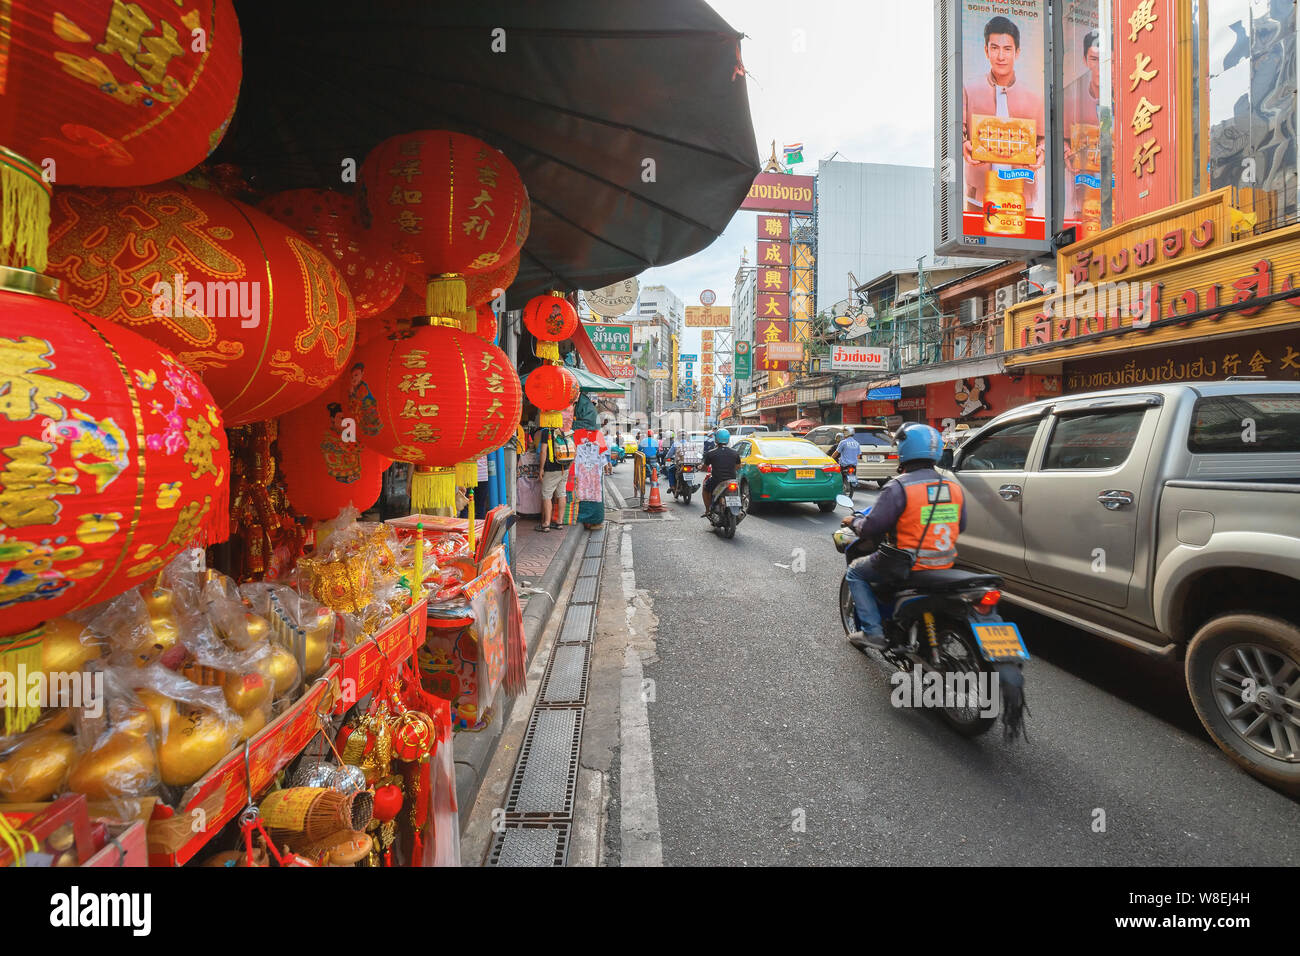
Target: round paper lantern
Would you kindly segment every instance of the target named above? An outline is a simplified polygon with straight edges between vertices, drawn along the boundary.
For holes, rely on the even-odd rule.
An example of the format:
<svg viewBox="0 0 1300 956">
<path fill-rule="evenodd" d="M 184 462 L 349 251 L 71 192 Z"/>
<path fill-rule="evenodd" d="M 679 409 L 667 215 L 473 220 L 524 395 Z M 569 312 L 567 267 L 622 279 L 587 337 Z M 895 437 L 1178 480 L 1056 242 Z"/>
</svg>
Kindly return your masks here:
<svg viewBox="0 0 1300 956">
<path fill-rule="evenodd" d="M 229 454 L 223 423 L 214 400 L 195 374 L 152 342 L 112 323 L 87 317 L 53 298 L 0 290 L 0 634 L 15 634 L 84 606 L 113 597 L 158 572 L 176 554 L 196 541 L 224 541 L 228 520 Z M 17 271 L 0 270 L 0 283 Z M 42 278 L 18 272 L 37 284 Z"/>
<path fill-rule="evenodd" d="M 574 373 L 562 365 L 544 364 L 527 375 L 526 393 L 530 402 L 540 410 L 539 423 L 544 428 L 560 427 L 562 421 L 561 411 L 575 403 L 580 392 L 580 385 Z"/>
<path fill-rule="evenodd" d="M 203 161 L 218 145 L 234 112 L 241 79 L 241 36 L 231 0 L 209 0 L 181 5 L 174 0 L 60 0 L 59 4 L 23 0 L 5 8 L 5 59 L 0 99 L 0 143 L 30 158 L 53 160 L 53 180 L 59 184 L 119 186 L 155 183 L 186 172 Z"/>
<path fill-rule="evenodd" d="M 467 308 L 464 276 L 491 271 L 518 254 L 527 236 L 530 219 L 527 193 L 516 169 L 501 152 L 473 136 L 445 130 L 425 130 L 396 135 L 377 145 L 364 160 L 360 176 L 373 231 L 394 250 L 417 262 L 428 279 L 428 314 L 460 318 Z"/>
<path fill-rule="evenodd" d="M 366 445 L 390 458 L 416 464 L 412 486 L 412 507 L 418 511 L 454 505 L 456 479 L 478 474 L 473 461 L 483 453 L 500 447 L 516 433 L 522 402 L 519 378 L 504 352 L 474 336 L 447 325 L 415 325 L 407 336 L 375 339 L 357 350 L 349 369 L 348 409 L 357 423 L 359 436 Z"/>
<path fill-rule="evenodd" d="M 477 321 L 474 333 L 485 341 L 495 343 L 497 338 L 498 328 L 496 317 L 489 305 L 482 304 L 475 307 Z"/>
<path fill-rule="evenodd" d="M 559 360 L 559 351 L 555 343 L 567 339 L 576 332 L 579 320 L 575 309 L 559 291 L 535 297 L 528 302 L 523 311 L 523 323 L 538 341 L 536 353 L 539 357 L 552 361 Z"/>
<path fill-rule="evenodd" d="M 403 263 L 394 255 L 384 251 L 384 246 L 362 228 L 353 198 L 330 190 L 298 189 L 275 194 L 259 204 L 259 208 L 278 221 L 304 235 L 342 274 L 352 295 L 358 319 L 377 316 L 394 304 L 402 290 L 405 277 Z"/>
<path fill-rule="evenodd" d="M 492 270 L 465 276 L 467 306 L 471 307 L 490 302 L 500 294 L 506 291 L 514 281 L 518 273 L 520 265 L 520 254 L 517 254 Z"/>
<path fill-rule="evenodd" d="M 319 397 L 281 417 L 278 442 L 281 464 L 290 503 L 298 513 L 320 520 L 335 519 L 343 507 L 351 506 L 363 512 L 374 504 L 382 491 L 382 477 L 389 460 L 360 443 L 360 423 L 349 414 L 345 387 L 337 383 Z"/>
<path fill-rule="evenodd" d="M 251 207 L 210 192 L 174 183 L 137 188 L 57 190 L 52 205 L 49 273 L 64 280 L 69 304 L 132 329 L 174 352 L 180 361 L 199 373 L 221 407 L 228 426 L 277 417 L 311 400 L 338 378 L 354 345 L 355 319 L 351 296 L 340 274 L 307 239 Z"/>
</svg>

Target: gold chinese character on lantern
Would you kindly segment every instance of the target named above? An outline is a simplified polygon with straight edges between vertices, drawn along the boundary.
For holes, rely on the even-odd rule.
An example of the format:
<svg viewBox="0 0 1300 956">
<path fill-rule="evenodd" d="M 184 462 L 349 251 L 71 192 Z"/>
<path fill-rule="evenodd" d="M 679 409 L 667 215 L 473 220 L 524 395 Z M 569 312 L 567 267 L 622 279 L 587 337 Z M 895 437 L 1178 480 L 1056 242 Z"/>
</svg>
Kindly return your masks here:
<svg viewBox="0 0 1300 956">
<path fill-rule="evenodd" d="M 0 414 L 12 421 L 23 421 L 38 416 L 45 416 L 60 422 L 66 418 L 66 410 L 54 400 L 62 398 L 84 401 L 90 394 L 79 385 L 44 374 L 42 370 L 53 369 L 54 365 L 46 359 L 54 352 L 48 341 L 25 335 L 18 339 L 0 338 Z"/>
<path fill-rule="evenodd" d="M 424 372 L 422 373 L 404 375 L 398 386 L 399 390 L 406 392 L 417 391 L 423 398 L 426 391 L 437 388 L 431 381 L 431 373 Z"/>
<path fill-rule="evenodd" d="M 400 417 L 407 418 L 436 417 L 438 414 L 439 406 L 436 404 L 418 404 L 414 400 L 408 399 L 400 413 Z"/>
<path fill-rule="evenodd" d="M 49 456 L 55 445 L 39 441 L 31 436 L 23 436 L 15 446 L 1 450 L 9 460 L 0 471 L 0 524 L 13 528 L 35 525 L 48 525 L 56 522 L 61 507 L 55 499 L 56 494 L 77 494 L 78 471 L 70 467 L 57 472 L 49 463 Z"/>
<path fill-rule="evenodd" d="M 440 430 L 430 424 L 422 422 L 416 422 L 408 429 L 403 433 L 410 436 L 413 440 L 422 444 L 430 444 L 436 442 L 440 434 Z"/>
<path fill-rule="evenodd" d="M 471 216 L 461 224 L 464 234 L 469 235 L 476 235 L 480 240 L 485 239 L 487 229 L 490 224 L 490 220 L 476 216 Z"/>
<path fill-rule="evenodd" d="M 408 368 L 426 368 L 428 352 L 423 349 L 411 349 L 402 355 L 401 360 L 403 367 Z"/>
<path fill-rule="evenodd" d="M 422 175 L 422 164 L 420 159 L 404 159 L 388 170 L 388 174 L 396 178 L 404 179 L 408 184 L 417 176 Z"/>
</svg>

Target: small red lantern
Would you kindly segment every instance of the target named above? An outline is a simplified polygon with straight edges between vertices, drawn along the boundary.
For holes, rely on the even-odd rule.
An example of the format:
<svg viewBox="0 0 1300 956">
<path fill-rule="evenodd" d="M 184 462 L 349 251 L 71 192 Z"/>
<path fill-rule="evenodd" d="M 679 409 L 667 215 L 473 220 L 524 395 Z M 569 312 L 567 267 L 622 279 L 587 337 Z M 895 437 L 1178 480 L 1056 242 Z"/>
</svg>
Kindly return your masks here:
<svg viewBox="0 0 1300 956">
<path fill-rule="evenodd" d="M 363 228 L 353 198 L 330 190 L 316 189 L 297 189 L 276 194 L 262 201 L 258 207 L 273 218 L 304 235 L 342 274 L 353 297 L 357 317 L 361 319 L 379 315 L 394 304 L 402 290 L 405 277 L 403 265 L 395 255 L 385 252 L 383 244 Z"/>
<path fill-rule="evenodd" d="M 320 520 L 335 519 L 343 507 L 352 506 L 362 513 L 373 505 L 381 493 L 383 473 L 389 462 L 384 456 L 362 445 L 360 439 L 361 423 L 351 416 L 344 385 L 337 383 L 320 396 L 281 417 L 278 442 L 280 462 L 290 502 L 296 512 Z"/>
<path fill-rule="evenodd" d="M 156 183 L 181 174 L 201 163 L 218 145 L 233 114 L 242 77 L 241 35 L 231 0 L 180 5 L 173 0 L 61 0 L 58 4 L 24 1 L 4 4 L 3 67 L 0 71 L 0 143 L 35 160 L 53 160 L 49 177 L 59 184 L 117 186 Z"/>
<path fill-rule="evenodd" d="M 150 341 L 113 323 L 84 316 L 56 299 L 52 282 L 15 270 L 0 270 L 0 281 L 19 279 L 39 294 L 0 291 L 0 635 L 24 631 L 81 607 L 116 596 L 159 572 L 172 557 L 195 542 L 214 543 L 225 539 L 228 523 L 229 453 L 223 424 L 212 396 L 192 372 Z"/>
<path fill-rule="evenodd" d="M 475 309 L 477 316 L 477 322 L 474 334 L 486 341 L 495 343 L 498 331 L 497 318 L 488 304 L 479 304 Z"/>
<path fill-rule="evenodd" d="M 59 189 L 53 199 L 48 271 L 65 282 L 68 303 L 127 327 L 174 352 L 180 361 L 200 374 L 220 406 L 228 426 L 275 417 L 309 401 L 339 377 L 355 341 L 355 317 L 351 296 L 340 274 L 308 240 L 255 209 L 213 193 L 175 183 L 127 189 Z"/>
<path fill-rule="evenodd" d="M 426 130 L 396 135 L 376 146 L 365 159 L 360 175 L 374 232 L 395 251 L 419 263 L 429 282 L 430 315 L 462 318 L 467 308 L 464 276 L 491 271 L 518 254 L 528 234 L 530 220 L 528 196 L 516 169 L 501 152 L 473 136 L 445 130 Z"/>
<path fill-rule="evenodd" d="M 548 428 L 559 427 L 562 423 L 562 411 L 576 401 L 580 391 L 580 385 L 574 373 L 562 365 L 543 364 L 528 375 L 526 385 L 526 393 L 530 402 L 540 410 L 539 425 Z"/>
<path fill-rule="evenodd" d="M 456 478 L 476 477 L 475 460 L 485 452 L 499 448 L 512 437 L 518 425 L 522 401 L 519 379 L 504 351 L 449 325 L 419 325 L 403 336 L 374 338 L 355 353 L 349 374 L 349 410 L 357 423 L 360 440 L 385 456 L 417 465 L 412 485 L 412 505 L 417 512 L 454 505 Z"/>
<path fill-rule="evenodd" d="M 569 338 L 577 331 L 578 319 L 576 309 L 567 300 L 561 292 L 556 291 L 549 294 L 535 297 L 528 302 L 523 311 L 523 323 L 538 341 L 536 353 L 540 358 L 556 362 L 560 356 L 556 343 Z"/>
</svg>

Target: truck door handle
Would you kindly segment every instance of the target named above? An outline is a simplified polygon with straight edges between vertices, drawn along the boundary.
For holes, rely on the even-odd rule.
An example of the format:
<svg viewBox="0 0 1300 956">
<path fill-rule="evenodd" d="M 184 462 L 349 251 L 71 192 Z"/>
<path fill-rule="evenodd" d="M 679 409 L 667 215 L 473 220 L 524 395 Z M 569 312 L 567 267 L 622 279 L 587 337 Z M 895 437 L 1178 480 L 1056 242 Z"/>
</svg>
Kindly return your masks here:
<svg viewBox="0 0 1300 956">
<path fill-rule="evenodd" d="M 1022 491 L 1022 487 L 1014 484 L 1007 484 L 1002 486 L 997 490 L 1000 497 L 1007 501 L 1011 501 L 1020 498 Z"/>
<path fill-rule="evenodd" d="M 1120 490 L 1107 490 L 1098 495 L 1098 501 L 1106 508 L 1111 511 L 1124 507 L 1134 504 L 1134 496 L 1131 492 Z"/>
</svg>

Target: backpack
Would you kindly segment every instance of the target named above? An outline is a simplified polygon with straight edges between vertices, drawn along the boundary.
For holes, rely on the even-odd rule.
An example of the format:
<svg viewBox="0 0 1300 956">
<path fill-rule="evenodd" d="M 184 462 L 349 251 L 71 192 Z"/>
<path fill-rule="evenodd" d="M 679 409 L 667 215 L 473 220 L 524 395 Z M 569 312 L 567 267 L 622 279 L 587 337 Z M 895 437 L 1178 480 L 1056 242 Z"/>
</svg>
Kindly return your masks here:
<svg viewBox="0 0 1300 956">
<path fill-rule="evenodd" d="M 560 432 L 553 431 L 550 436 L 550 460 L 559 463 L 571 463 L 575 456 L 575 445 L 569 437 Z"/>
</svg>

